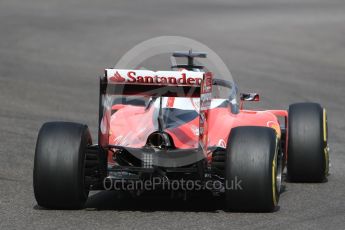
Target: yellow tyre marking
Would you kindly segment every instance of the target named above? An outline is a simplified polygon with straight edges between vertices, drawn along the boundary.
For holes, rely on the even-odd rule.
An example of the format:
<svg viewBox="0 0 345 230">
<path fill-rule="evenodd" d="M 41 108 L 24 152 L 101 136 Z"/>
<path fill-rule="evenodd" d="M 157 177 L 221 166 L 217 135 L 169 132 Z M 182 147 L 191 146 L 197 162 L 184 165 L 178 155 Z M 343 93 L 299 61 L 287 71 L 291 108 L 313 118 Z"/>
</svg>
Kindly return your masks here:
<svg viewBox="0 0 345 230">
<path fill-rule="evenodd" d="M 274 206 L 278 205 L 277 204 L 276 191 L 276 165 L 275 160 L 273 160 L 272 165 L 272 186 L 273 202 Z"/>
<path fill-rule="evenodd" d="M 324 142 L 328 141 L 327 140 L 327 126 L 326 121 L 327 123 L 326 109 L 323 109 L 323 132 Z"/>
<path fill-rule="evenodd" d="M 272 166 L 272 189 L 273 203 L 275 207 L 277 204 L 277 196 L 276 192 L 277 194 L 276 185 L 276 163 L 278 146 L 277 147 L 278 139 L 276 136 L 276 150 L 275 155 L 273 159 Z"/>
<path fill-rule="evenodd" d="M 328 147 L 327 145 L 324 149 L 325 165 L 325 175 L 327 176 L 329 172 L 329 154 Z"/>
<path fill-rule="evenodd" d="M 324 148 L 325 167 L 325 175 L 327 176 L 329 172 L 329 153 L 327 139 L 327 113 L 325 107 L 323 110 L 323 139 L 325 143 L 326 146 Z"/>
</svg>

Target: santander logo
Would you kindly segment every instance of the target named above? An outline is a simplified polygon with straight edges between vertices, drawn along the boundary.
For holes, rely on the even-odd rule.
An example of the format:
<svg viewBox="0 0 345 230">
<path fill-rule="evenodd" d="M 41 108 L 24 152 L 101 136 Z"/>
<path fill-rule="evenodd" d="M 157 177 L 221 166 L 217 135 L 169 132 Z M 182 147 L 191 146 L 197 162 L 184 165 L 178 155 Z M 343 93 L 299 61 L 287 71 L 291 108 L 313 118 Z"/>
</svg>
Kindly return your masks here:
<svg viewBox="0 0 345 230">
<path fill-rule="evenodd" d="M 124 82 L 126 79 L 121 76 L 117 70 L 115 74 L 113 75 L 115 76 L 110 77 L 110 80 L 116 82 Z"/>
<path fill-rule="evenodd" d="M 141 84 L 147 84 L 170 85 L 201 85 L 202 79 L 202 75 L 187 76 L 186 72 L 166 71 L 167 72 L 139 71 L 133 71 L 131 70 L 126 72 L 122 71 L 121 73 L 124 77 L 120 75 L 119 71 L 116 71 L 114 75 L 108 78 L 110 81 L 116 83 L 120 83 Z M 201 72 L 197 74 L 202 74 Z"/>
</svg>

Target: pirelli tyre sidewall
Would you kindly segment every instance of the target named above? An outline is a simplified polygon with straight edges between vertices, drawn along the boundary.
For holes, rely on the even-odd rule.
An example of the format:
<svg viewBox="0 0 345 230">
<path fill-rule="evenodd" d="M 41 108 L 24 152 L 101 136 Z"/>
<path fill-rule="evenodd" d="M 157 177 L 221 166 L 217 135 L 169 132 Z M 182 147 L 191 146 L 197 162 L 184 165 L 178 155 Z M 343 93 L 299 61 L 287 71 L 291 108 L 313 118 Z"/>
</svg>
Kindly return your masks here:
<svg viewBox="0 0 345 230">
<path fill-rule="evenodd" d="M 316 103 L 297 103 L 289 106 L 288 135 L 288 163 L 287 165 L 288 177 L 291 182 L 323 182 L 328 174 L 329 168 L 328 132 L 327 115 L 326 110 Z"/>
<path fill-rule="evenodd" d="M 225 180 L 228 185 L 235 181 L 241 181 L 241 186 L 236 188 L 232 187 L 225 187 L 226 204 L 227 210 L 231 211 L 260 212 L 270 212 L 275 210 L 278 204 L 281 181 L 281 164 L 279 146 L 279 140 L 273 128 L 263 127 L 247 126 L 249 127 L 239 127 L 232 129 L 229 137 L 226 155 L 225 174 Z"/>
<path fill-rule="evenodd" d="M 40 130 L 37 141 L 36 146 L 34 163 L 33 180 L 34 192 L 36 200 L 39 206 L 46 208 L 57 209 L 78 209 L 83 207 L 88 197 L 88 191 L 85 187 L 85 180 L 84 176 L 85 164 L 85 154 L 87 146 L 91 144 L 91 136 L 88 127 L 85 125 L 68 122 L 50 122 L 44 124 Z"/>
</svg>

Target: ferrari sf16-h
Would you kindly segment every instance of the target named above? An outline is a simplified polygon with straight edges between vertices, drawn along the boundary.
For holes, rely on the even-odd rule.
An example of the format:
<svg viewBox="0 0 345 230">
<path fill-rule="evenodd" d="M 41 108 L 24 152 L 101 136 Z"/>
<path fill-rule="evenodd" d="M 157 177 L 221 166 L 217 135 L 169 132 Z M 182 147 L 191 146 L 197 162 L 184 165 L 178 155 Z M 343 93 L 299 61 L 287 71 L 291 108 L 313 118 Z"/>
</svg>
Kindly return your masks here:
<svg viewBox="0 0 345 230">
<path fill-rule="evenodd" d="M 98 144 L 93 144 L 88 127 L 83 124 L 68 122 L 48 122 L 41 127 L 36 144 L 33 179 L 35 197 L 39 206 L 55 209 L 78 209 L 84 206 L 90 190 L 105 190 L 109 185 L 148 181 L 154 178 L 161 178 L 157 190 L 173 180 L 194 181 L 214 194 L 224 198 L 226 210 L 268 212 L 276 210 L 281 190 L 283 172 L 286 168 L 288 180 L 294 182 L 323 182 L 328 175 L 329 155 L 326 110 L 317 103 L 296 103 L 289 106 L 288 110 L 245 110 L 242 104 L 247 101 L 259 101 L 259 95 L 255 93 L 237 94 L 237 87 L 233 82 L 218 78 L 210 72 L 203 71 L 204 67 L 195 65 L 194 58 L 206 58 L 206 53 L 190 52 L 175 52 L 172 56 L 188 58 L 188 64 L 173 66 L 174 71 L 163 71 L 107 69 L 100 79 Z M 228 186 L 238 182 L 238 187 Z M 139 194 L 143 191 L 136 191 L 132 194 Z"/>
</svg>

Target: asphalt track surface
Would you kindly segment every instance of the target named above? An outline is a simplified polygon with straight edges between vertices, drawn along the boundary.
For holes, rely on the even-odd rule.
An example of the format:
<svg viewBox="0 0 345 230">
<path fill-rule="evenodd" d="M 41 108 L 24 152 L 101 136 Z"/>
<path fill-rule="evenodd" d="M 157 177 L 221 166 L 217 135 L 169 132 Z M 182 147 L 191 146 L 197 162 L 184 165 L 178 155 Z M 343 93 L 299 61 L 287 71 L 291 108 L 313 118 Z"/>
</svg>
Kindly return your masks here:
<svg viewBox="0 0 345 230">
<path fill-rule="evenodd" d="M 137 1 L 109 1 L 7 0 L 0 3 L 0 229 L 344 229 L 345 219 L 345 154 L 344 150 L 345 126 L 345 2 L 341 0 L 299 0 L 227 1 L 223 0 Z M 91 195 L 85 209 L 78 211 L 63 211 L 41 210 L 36 204 L 33 193 L 32 178 L 34 151 L 37 134 L 42 123 L 53 120 L 77 121 L 88 124 L 95 137 L 97 132 L 98 92 L 98 75 L 102 74 L 103 68 L 110 67 L 128 50 L 141 41 L 161 35 L 179 35 L 198 40 L 217 52 L 228 65 L 235 79 L 243 91 L 256 91 L 262 95 L 261 108 L 287 108 L 290 103 L 304 101 L 317 101 L 327 108 L 329 115 L 331 162 L 329 182 L 320 184 L 303 184 L 285 183 L 285 190 L 281 196 L 278 212 L 264 214 L 250 213 L 227 213 L 222 210 L 222 202 L 207 195 L 195 195 L 186 201 L 170 200 L 168 196 L 148 195 L 135 200 L 115 192 L 103 192 Z"/>
</svg>

